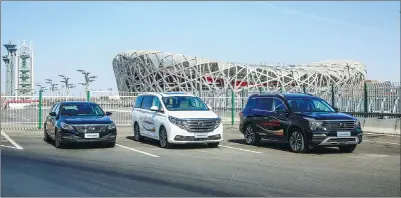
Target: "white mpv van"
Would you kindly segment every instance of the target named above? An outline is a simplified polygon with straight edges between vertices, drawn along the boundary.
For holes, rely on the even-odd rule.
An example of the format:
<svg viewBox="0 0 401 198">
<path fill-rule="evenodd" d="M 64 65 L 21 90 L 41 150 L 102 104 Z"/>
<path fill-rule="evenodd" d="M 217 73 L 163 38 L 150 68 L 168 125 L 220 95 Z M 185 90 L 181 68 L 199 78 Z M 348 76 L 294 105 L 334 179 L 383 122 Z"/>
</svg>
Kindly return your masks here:
<svg viewBox="0 0 401 198">
<path fill-rule="evenodd" d="M 193 95 L 181 92 L 170 92 L 166 93 L 150 93 L 138 95 L 132 110 L 132 121 L 134 140 L 139 142 L 145 137 L 155 139 L 160 141 L 160 146 L 164 148 L 169 148 L 173 144 L 206 143 L 212 147 L 217 147 L 223 139 L 223 125 L 219 116 L 215 114 L 207 104 L 201 99 Z"/>
</svg>

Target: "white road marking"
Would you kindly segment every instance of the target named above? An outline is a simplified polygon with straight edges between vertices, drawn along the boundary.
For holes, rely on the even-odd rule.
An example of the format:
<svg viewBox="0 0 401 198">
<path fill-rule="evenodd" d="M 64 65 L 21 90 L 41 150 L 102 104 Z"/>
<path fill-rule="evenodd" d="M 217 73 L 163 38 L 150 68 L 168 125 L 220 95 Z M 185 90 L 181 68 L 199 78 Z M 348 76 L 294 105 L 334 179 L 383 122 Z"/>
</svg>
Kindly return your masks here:
<svg viewBox="0 0 401 198">
<path fill-rule="evenodd" d="M 18 149 L 18 148 L 10 146 L 2 145 L 1 144 L 2 147 L 13 148 L 14 149 Z"/>
<path fill-rule="evenodd" d="M 12 144 L 18 149 L 20 149 L 18 150 L 24 149 L 14 141 L 6 134 L 2 131 L 1 130 L 1 135 L 2 135 Z"/>
<path fill-rule="evenodd" d="M 261 154 L 261 152 L 254 151 L 245 149 L 238 148 L 229 146 L 219 145 L 219 147 L 222 147 L 234 149 L 244 151 L 255 153 Z"/>
<path fill-rule="evenodd" d="M 152 154 L 142 151 L 128 147 L 121 145 L 117 144 L 115 145 L 129 150 L 130 150 L 140 153 L 144 154 L 149 156 L 158 158 L 159 156 Z"/>
<path fill-rule="evenodd" d="M 368 142 L 380 143 L 385 144 L 389 144 L 400 145 L 400 143 L 396 143 L 386 142 L 375 141 L 369 140 L 362 140 Z"/>
</svg>

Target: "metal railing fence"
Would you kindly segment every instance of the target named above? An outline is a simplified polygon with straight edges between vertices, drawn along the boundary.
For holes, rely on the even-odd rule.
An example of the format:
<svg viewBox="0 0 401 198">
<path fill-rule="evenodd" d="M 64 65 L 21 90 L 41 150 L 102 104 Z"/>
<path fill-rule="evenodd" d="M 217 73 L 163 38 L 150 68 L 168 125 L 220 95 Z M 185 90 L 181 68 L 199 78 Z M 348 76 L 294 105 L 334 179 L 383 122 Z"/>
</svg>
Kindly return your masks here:
<svg viewBox="0 0 401 198">
<path fill-rule="evenodd" d="M 296 93 L 298 92 L 311 94 L 322 98 L 340 110 L 358 117 L 385 118 L 397 118 L 401 117 L 401 110 L 399 101 L 401 90 L 400 83 L 366 83 L 360 86 L 351 86 L 318 88 L 296 87 L 287 90 L 283 89 L 278 92 L 269 92 L 269 88 L 261 88 L 259 92 L 251 92 L 245 89 L 239 90 L 231 90 L 207 92 L 203 91 L 202 92 L 194 91 L 191 93 L 200 97 L 209 105 L 213 108 L 213 111 L 221 117 L 224 123 L 228 123 L 233 124 L 239 121 L 239 113 L 245 106 L 249 97 L 254 94 L 266 92 L 273 93 Z M 55 103 L 63 101 L 89 101 L 98 103 L 106 111 L 111 111 L 113 120 L 120 126 L 127 126 L 131 125 L 131 113 L 132 107 L 138 95 L 143 93 L 112 91 L 92 91 L 84 92 L 77 96 L 67 96 L 60 93 L 43 92 L 39 91 L 39 95 L 27 96 L 1 96 L 2 111 L 1 112 L 1 128 L 43 128 L 43 123 L 51 108 Z"/>
</svg>

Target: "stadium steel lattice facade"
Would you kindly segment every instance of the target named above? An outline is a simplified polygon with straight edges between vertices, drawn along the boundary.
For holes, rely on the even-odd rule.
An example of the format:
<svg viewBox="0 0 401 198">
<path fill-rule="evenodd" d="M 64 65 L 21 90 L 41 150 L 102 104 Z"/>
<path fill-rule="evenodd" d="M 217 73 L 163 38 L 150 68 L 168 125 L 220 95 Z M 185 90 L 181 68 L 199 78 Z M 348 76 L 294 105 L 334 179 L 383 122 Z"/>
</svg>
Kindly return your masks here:
<svg viewBox="0 0 401 198">
<path fill-rule="evenodd" d="M 224 62 L 182 55 L 156 51 L 150 51 L 138 50 L 120 53 L 113 59 L 113 67 L 116 79 L 118 90 L 121 92 L 150 92 L 173 91 L 181 91 L 192 92 L 194 90 L 207 93 L 225 92 L 228 90 L 233 90 L 238 91 L 244 88 L 250 91 L 270 91 L 274 92 L 282 90 L 302 90 L 303 86 L 310 88 L 327 87 L 332 85 L 337 86 L 356 84 L 360 85 L 365 80 L 366 72 L 366 67 L 360 63 L 355 61 L 332 61 L 318 62 L 309 64 L 282 66 L 273 66 Z"/>
</svg>

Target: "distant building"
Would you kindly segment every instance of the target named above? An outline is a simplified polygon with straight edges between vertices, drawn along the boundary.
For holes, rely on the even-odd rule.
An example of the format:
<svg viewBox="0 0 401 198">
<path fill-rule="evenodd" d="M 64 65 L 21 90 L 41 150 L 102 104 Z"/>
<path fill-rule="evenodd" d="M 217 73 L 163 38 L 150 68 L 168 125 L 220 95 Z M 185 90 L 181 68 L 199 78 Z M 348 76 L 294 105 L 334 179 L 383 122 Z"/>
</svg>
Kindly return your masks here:
<svg viewBox="0 0 401 198">
<path fill-rule="evenodd" d="M 302 89 L 302 85 L 309 88 L 320 87 L 327 87 L 331 85 L 338 86 L 363 83 L 366 75 L 366 66 L 356 61 L 350 61 L 342 60 L 318 62 L 308 64 L 283 66 L 279 65 L 245 64 L 219 61 L 157 51 L 139 50 L 119 53 L 113 60 L 113 67 L 116 79 L 118 90 L 121 92 L 150 92 L 173 91 L 184 91 L 188 92 L 197 91 L 208 93 L 215 92 L 226 93 L 230 90 L 238 91 L 244 89 L 251 91 L 280 91 L 280 89 Z"/>
</svg>

